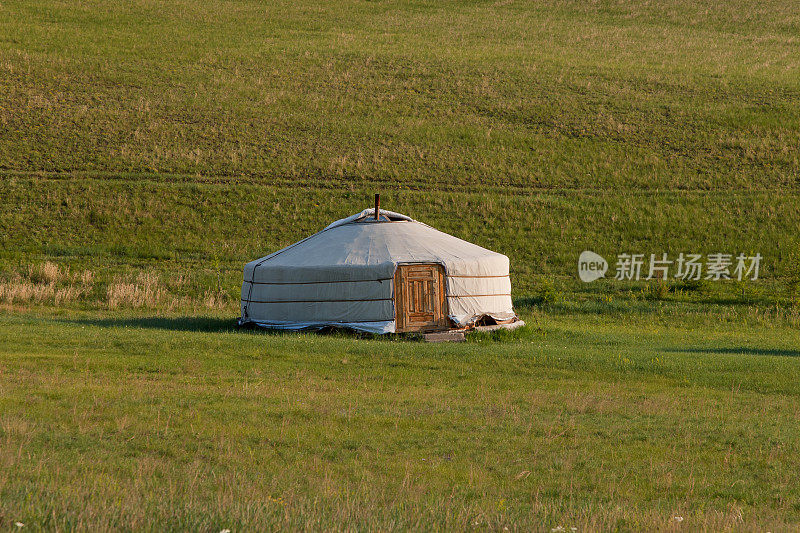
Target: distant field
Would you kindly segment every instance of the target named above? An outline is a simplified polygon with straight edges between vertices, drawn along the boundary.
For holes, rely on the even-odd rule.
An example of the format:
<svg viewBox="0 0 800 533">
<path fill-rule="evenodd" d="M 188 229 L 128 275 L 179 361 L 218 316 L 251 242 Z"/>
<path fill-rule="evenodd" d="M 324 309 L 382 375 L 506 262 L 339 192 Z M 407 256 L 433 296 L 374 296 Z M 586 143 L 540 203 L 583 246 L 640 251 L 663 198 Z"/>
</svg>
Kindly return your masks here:
<svg viewBox="0 0 800 533">
<path fill-rule="evenodd" d="M 285 1 L 71 2 L 11 0 L 0 5 L 0 169 L 16 172 L 103 172 L 174 173 L 251 177 L 265 184 L 297 180 L 433 188 L 482 184 L 528 188 L 607 187 L 740 190 L 796 188 L 798 184 L 800 125 L 797 102 L 800 97 L 800 5 L 797 1 L 731 2 L 670 0 L 649 2 L 379 1 Z"/>
<path fill-rule="evenodd" d="M 0 14 L 0 530 L 101 530 L 333 530 L 545 530 L 796 530 L 800 521 L 800 334 L 800 2 L 576 1 L 492 1 L 80 2 L 3 0 Z M 468 344 L 435 346 L 408 339 L 269 334 L 234 330 L 242 265 L 370 205 L 373 193 L 381 192 L 384 206 L 511 257 L 514 306 L 530 326 L 513 334 L 470 337 Z M 765 257 L 757 283 L 580 283 L 575 274 L 577 255 L 586 248 L 602 254 L 613 264 L 618 253 L 760 253 Z"/>
</svg>

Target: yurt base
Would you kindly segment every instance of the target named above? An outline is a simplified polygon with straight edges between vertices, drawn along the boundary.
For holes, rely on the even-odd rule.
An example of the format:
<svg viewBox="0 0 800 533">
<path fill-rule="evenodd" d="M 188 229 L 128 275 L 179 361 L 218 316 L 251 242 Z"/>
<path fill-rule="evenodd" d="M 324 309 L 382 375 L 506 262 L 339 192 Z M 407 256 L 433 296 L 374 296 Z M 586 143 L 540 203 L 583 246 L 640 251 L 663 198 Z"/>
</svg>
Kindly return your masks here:
<svg viewBox="0 0 800 533">
<path fill-rule="evenodd" d="M 458 329 L 427 333 L 423 334 L 423 340 L 427 342 L 462 342 L 466 340 L 466 334 L 475 331 L 489 332 L 496 331 L 501 329 L 512 330 L 516 329 L 525 325 L 525 321 L 517 320 L 512 322 Z"/>
<path fill-rule="evenodd" d="M 420 338 L 427 342 L 460 342 L 465 340 L 467 334 L 474 331 L 483 332 L 490 332 L 503 329 L 508 330 L 514 330 L 525 325 L 525 321 L 518 319 L 483 325 L 473 325 L 461 328 L 443 329 L 431 331 L 407 332 L 397 333 L 403 336 Z M 338 327 L 330 325 L 322 327 L 313 327 L 291 330 L 283 328 L 277 328 L 239 320 L 238 327 L 245 329 L 252 329 L 257 328 L 276 331 L 303 331 L 320 333 L 324 334 L 339 331 L 351 331 L 356 334 L 365 335 L 371 334 L 344 327 Z"/>
</svg>

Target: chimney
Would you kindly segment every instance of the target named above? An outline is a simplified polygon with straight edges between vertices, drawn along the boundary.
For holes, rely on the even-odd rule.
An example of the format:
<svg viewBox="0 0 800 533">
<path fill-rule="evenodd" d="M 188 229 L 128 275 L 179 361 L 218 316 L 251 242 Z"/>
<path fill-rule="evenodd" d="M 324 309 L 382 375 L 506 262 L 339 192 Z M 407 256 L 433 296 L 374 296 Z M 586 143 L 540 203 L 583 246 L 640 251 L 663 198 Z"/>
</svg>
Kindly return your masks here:
<svg viewBox="0 0 800 533">
<path fill-rule="evenodd" d="M 374 217 L 375 221 L 379 221 L 380 200 L 380 194 L 375 193 L 375 208 Z"/>
</svg>

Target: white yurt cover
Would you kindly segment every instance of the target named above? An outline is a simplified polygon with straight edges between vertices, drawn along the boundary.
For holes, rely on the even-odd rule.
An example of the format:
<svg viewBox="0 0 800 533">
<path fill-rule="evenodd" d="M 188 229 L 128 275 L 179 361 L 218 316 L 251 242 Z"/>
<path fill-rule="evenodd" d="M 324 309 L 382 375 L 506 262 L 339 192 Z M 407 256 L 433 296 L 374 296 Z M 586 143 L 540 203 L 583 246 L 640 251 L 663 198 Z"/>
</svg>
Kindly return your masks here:
<svg viewBox="0 0 800 533">
<path fill-rule="evenodd" d="M 434 263 L 444 266 L 445 286 L 449 315 L 455 326 L 467 326 L 488 315 L 497 321 L 516 318 L 512 306 L 508 257 L 444 233 L 401 214 L 380 210 L 381 221 L 374 221 L 374 209 L 367 209 L 353 216 L 334 222 L 323 230 L 283 249 L 247 264 L 244 268 L 240 324 L 252 324 L 279 329 L 314 329 L 328 326 L 343 327 L 374 333 L 395 332 L 394 273 L 399 264 Z"/>
</svg>

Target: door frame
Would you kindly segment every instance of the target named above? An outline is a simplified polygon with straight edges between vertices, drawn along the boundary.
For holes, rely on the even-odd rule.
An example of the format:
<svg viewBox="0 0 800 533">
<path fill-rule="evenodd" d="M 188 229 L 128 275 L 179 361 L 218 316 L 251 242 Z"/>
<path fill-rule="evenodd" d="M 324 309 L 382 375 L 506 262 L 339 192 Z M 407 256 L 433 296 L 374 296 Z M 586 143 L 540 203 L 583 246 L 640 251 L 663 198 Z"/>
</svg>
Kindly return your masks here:
<svg viewBox="0 0 800 533">
<path fill-rule="evenodd" d="M 441 263 L 429 262 L 416 262 L 412 263 L 401 263 L 396 266 L 394 277 L 394 293 L 393 298 L 395 309 L 395 332 L 407 332 L 440 331 L 450 329 L 450 321 L 448 317 L 448 303 L 446 295 L 446 273 L 444 267 Z M 430 324 L 421 327 L 408 325 L 407 319 L 406 302 L 404 289 L 405 285 L 404 271 L 406 267 L 413 267 L 420 266 L 434 267 L 438 275 L 438 283 L 439 291 L 437 300 L 438 300 L 440 315 L 437 319 L 434 311 L 435 324 Z"/>
</svg>

